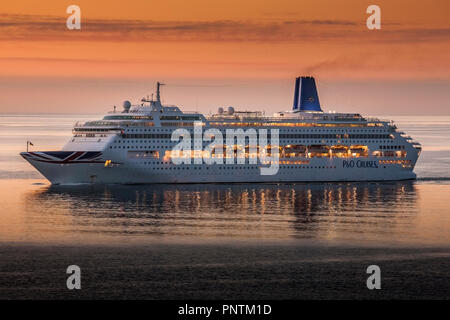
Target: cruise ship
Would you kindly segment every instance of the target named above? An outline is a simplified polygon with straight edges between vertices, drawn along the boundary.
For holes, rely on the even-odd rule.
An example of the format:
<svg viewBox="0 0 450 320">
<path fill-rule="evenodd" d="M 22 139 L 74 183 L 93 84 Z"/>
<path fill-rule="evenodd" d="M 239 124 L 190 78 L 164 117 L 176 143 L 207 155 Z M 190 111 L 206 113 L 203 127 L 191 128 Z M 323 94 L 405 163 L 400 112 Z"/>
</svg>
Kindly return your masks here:
<svg viewBox="0 0 450 320">
<path fill-rule="evenodd" d="M 218 109 L 217 113 L 208 115 L 195 112 L 184 112 L 176 106 L 162 105 L 160 95 L 162 83 L 157 82 L 156 97 L 142 99 L 139 104 L 133 105 L 128 101 L 123 102 L 123 110 L 108 112 L 102 119 L 75 124 L 72 136 L 60 151 L 24 151 L 20 155 L 33 166 L 53 184 L 90 184 L 95 183 L 118 184 L 167 183 L 225 183 L 377 181 L 402 180 L 415 179 L 414 167 L 421 151 L 421 145 L 396 127 L 392 121 L 362 116 L 354 113 L 323 112 L 320 104 L 315 79 L 311 77 L 298 77 L 295 82 L 293 106 L 291 110 L 267 116 L 261 111 L 236 110 L 232 107 Z M 189 138 L 194 142 L 183 146 L 194 146 L 193 151 L 180 148 L 181 141 Z M 223 140 L 231 132 L 245 135 L 240 138 Z"/>
</svg>

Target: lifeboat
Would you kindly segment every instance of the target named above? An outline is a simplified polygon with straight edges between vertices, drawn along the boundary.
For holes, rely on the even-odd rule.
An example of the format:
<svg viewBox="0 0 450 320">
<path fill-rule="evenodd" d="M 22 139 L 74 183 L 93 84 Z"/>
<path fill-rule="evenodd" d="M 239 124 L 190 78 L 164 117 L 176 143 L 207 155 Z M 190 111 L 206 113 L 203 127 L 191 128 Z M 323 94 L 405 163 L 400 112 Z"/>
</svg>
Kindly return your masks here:
<svg viewBox="0 0 450 320">
<path fill-rule="evenodd" d="M 326 145 L 310 145 L 308 148 L 308 156 L 311 157 L 326 157 L 330 156 L 330 147 Z"/>
<path fill-rule="evenodd" d="M 359 145 L 352 145 L 350 148 L 350 152 L 352 155 L 353 156 L 359 157 L 360 156 L 367 156 L 368 154 L 368 148 L 367 146 Z"/>
<path fill-rule="evenodd" d="M 332 153 L 333 156 L 338 157 L 348 157 L 348 155 L 349 147 L 344 145 L 336 145 L 331 147 Z"/>
<path fill-rule="evenodd" d="M 332 146 L 331 148 L 334 154 L 335 153 L 347 153 L 349 148 L 348 146 L 342 145 L 334 145 L 336 146 Z"/>
<path fill-rule="evenodd" d="M 289 158 L 293 157 L 297 157 L 302 156 L 304 157 L 307 150 L 307 147 L 304 145 L 288 145 L 284 147 L 284 152 L 285 156 Z"/>
<path fill-rule="evenodd" d="M 289 145 L 285 146 L 285 152 L 291 152 L 302 153 L 306 152 L 307 147 L 304 145 Z"/>
<path fill-rule="evenodd" d="M 353 153 L 363 153 L 367 151 L 367 146 L 359 145 L 353 145 L 350 147 L 350 151 Z"/>
<path fill-rule="evenodd" d="M 330 147 L 326 145 L 311 145 L 308 147 L 308 151 L 311 152 L 328 153 L 330 149 Z"/>
</svg>

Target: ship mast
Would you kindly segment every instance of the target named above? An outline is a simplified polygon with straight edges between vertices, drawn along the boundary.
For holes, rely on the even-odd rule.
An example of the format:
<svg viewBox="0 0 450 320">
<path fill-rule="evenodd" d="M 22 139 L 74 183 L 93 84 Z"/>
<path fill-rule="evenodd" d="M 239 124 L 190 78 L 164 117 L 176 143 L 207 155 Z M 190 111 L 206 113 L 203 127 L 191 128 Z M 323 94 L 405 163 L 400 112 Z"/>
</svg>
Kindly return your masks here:
<svg viewBox="0 0 450 320">
<path fill-rule="evenodd" d="M 160 88 L 162 85 L 166 85 L 164 83 L 158 82 L 157 81 L 157 86 L 156 99 L 157 105 L 158 103 L 161 107 L 160 92 Z"/>
</svg>

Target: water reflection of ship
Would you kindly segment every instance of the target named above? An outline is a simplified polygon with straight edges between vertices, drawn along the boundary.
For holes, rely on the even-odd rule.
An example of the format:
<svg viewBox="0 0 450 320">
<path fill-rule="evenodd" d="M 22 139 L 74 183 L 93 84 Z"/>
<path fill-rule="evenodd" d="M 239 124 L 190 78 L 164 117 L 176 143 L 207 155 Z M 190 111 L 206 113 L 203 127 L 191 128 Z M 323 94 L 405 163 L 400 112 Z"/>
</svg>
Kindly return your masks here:
<svg viewBox="0 0 450 320">
<path fill-rule="evenodd" d="M 102 185 L 80 186 L 51 186 L 30 196 L 28 204 L 34 206 L 44 205 L 60 207 L 62 202 L 67 210 L 64 214 L 70 215 L 72 224 L 82 223 L 101 226 L 106 225 L 120 227 L 111 232 L 162 234 L 220 235 L 241 236 L 253 234 L 257 236 L 307 237 L 314 238 L 316 233 L 331 233 L 338 223 L 341 227 L 360 228 L 359 232 L 364 232 L 368 228 L 383 228 L 385 232 L 394 226 L 397 217 L 410 217 L 415 211 L 416 194 L 413 182 L 387 182 L 383 183 L 294 184 L 246 184 L 170 185 Z"/>
</svg>

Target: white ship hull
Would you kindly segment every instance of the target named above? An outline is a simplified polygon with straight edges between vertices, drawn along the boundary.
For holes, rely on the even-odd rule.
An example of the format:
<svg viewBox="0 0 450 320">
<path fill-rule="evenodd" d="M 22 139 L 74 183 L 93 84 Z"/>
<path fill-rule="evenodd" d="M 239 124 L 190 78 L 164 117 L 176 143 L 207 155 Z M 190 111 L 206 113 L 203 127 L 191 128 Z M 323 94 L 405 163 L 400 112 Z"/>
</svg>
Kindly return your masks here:
<svg viewBox="0 0 450 320">
<path fill-rule="evenodd" d="M 139 184 L 162 183 L 270 183 L 293 182 L 329 182 L 352 181 L 386 181 L 415 179 L 416 175 L 411 168 L 404 167 L 400 164 L 385 166 L 379 163 L 377 168 L 364 168 L 358 167 L 344 168 L 343 159 L 314 159 L 307 165 L 280 165 L 277 175 L 261 175 L 258 165 L 233 165 L 228 169 L 229 165 L 183 165 L 163 164 L 158 167 L 148 168 L 138 163 L 118 164 L 106 168 L 103 161 L 96 163 L 73 163 L 65 164 L 44 162 L 34 159 L 30 153 L 23 152 L 22 156 L 27 160 L 44 176 L 53 184 L 89 184 L 93 183 L 106 184 Z M 365 158 L 360 161 L 381 161 L 378 159 L 369 159 Z M 359 159 L 352 159 L 356 164 Z"/>
</svg>

